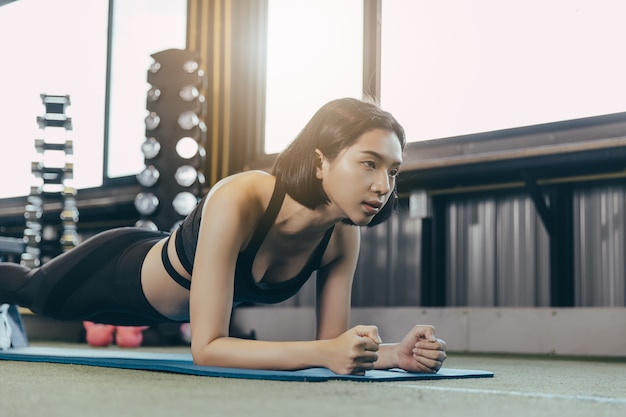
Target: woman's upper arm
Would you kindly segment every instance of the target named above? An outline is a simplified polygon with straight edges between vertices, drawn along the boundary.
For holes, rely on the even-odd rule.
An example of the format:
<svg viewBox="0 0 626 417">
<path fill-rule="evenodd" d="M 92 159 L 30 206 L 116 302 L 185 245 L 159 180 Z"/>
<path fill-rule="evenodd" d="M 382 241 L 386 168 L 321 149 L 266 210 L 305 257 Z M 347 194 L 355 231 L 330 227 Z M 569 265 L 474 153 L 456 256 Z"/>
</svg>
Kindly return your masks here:
<svg viewBox="0 0 626 417">
<path fill-rule="evenodd" d="M 192 354 L 197 355 L 212 341 L 220 337 L 228 336 L 234 288 L 234 279 L 236 260 L 243 243 L 247 237 L 247 230 L 250 216 L 245 213 L 252 205 L 246 192 L 235 187 L 223 187 L 214 192 L 205 203 L 197 244 L 190 294 L 190 319 L 192 339 Z"/>
<path fill-rule="evenodd" d="M 360 232 L 358 227 L 337 224 L 327 251 L 331 253 L 331 260 L 317 272 L 317 295 L 316 299 L 317 319 L 317 339 L 330 339 L 338 336 L 348 329 L 350 312 L 352 284 L 358 258 L 360 242 Z"/>
</svg>

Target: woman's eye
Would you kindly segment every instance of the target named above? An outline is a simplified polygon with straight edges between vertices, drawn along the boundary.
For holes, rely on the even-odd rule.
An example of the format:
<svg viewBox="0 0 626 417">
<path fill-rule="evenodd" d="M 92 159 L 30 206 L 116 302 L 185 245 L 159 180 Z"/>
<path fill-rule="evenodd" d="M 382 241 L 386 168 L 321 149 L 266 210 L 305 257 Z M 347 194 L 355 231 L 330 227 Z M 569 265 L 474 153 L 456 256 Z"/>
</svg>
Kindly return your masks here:
<svg viewBox="0 0 626 417">
<path fill-rule="evenodd" d="M 363 161 L 363 165 L 369 169 L 375 169 L 375 163 L 372 161 Z"/>
<path fill-rule="evenodd" d="M 396 177 L 399 173 L 399 169 L 394 169 L 390 171 L 389 174 L 390 177 Z"/>
</svg>

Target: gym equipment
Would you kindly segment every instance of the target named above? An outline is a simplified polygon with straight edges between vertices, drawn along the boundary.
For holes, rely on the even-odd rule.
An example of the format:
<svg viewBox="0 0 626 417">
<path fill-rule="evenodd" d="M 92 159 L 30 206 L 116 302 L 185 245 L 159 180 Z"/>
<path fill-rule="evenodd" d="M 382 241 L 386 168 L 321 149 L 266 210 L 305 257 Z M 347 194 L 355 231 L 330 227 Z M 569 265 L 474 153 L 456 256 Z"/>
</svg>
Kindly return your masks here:
<svg viewBox="0 0 626 417">
<path fill-rule="evenodd" d="M 46 137 L 35 139 L 35 147 L 39 155 L 38 160 L 32 162 L 31 171 L 37 183 L 32 186 L 25 210 L 26 226 L 24 232 L 25 250 L 21 258 L 21 264 L 31 268 L 38 267 L 47 260 L 76 246 L 78 242 L 77 230 L 78 212 L 75 199 L 76 189 L 68 184 L 73 178 L 73 162 L 69 159 L 73 152 L 73 141 L 67 137 L 67 132 L 72 130 L 72 119 L 66 115 L 66 107 L 70 105 L 70 96 L 40 94 L 45 108 L 45 115 L 37 117 L 37 122 Z M 43 224 L 44 205 L 48 204 L 61 204 L 60 224 Z"/>
</svg>

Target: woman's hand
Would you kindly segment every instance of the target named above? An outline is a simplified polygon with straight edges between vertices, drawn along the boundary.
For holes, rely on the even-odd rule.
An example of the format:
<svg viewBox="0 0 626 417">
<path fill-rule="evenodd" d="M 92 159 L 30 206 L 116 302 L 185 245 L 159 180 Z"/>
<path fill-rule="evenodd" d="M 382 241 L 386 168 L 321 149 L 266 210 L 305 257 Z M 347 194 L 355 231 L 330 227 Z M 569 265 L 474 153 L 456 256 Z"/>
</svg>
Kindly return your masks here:
<svg viewBox="0 0 626 417">
<path fill-rule="evenodd" d="M 435 330 L 433 326 L 425 325 L 417 325 L 395 346 L 398 366 L 406 371 L 411 372 L 436 373 L 441 367 L 446 357 L 446 342 L 435 337 Z"/>
<path fill-rule="evenodd" d="M 347 374 L 364 375 L 366 370 L 374 369 L 374 364 L 378 359 L 378 354 L 379 346 L 381 341 L 379 336 L 377 327 L 373 326 L 364 326 L 360 325 L 352 328 L 342 334 L 336 338 L 328 340 L 330 349 L 323 354 L 326 360 L 325 366 L 334 372 L 340 374 Z"/>
</svg>

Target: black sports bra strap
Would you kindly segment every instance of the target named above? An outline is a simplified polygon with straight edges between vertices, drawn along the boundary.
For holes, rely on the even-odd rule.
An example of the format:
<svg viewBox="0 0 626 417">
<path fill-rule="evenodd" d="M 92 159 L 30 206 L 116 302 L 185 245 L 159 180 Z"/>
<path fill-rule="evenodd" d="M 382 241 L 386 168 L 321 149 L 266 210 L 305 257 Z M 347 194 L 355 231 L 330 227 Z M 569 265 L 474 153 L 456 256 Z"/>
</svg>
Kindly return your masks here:
<svg viewBox="0 0 626 417">
<path fill-rule="evenodd" d="M 316 261 L 315 265 L 312 266 L 316 271 L 320 267 L 323 255 L 326 250 L 331 237 L 334 230 L 334 224 L 326 232 L 320 243 L 316 248 L 314 252 L 314 258 Z"/>
<path fill-rule="evenodd" d="M 183 239 L 183 234 L 179 228 L 175 237 L 175 249 L 178 257 L 182 265 L 187 273 L 191 275 L 193 270 L 193 266 L 190 262 L 186 254 L 187 252 L 185 251 Z"/>
<path fill-rule="evenodd" d="M 265 238 L 270 229 L 273 225 L 280 209 L 285 196 L 285 192 L 279 184 L 277 179 L 275 187 L 268 206 L 260 221 L 250 242 L 243 252 L 249 255 L 255 255 Z"/>
<path fill-rule="evenodd" d="M 191 281 L 182 276 L 173 266 L 170 260 L 167 252 L 167 248 L 169 243 L 169 237 L 163 245 L 161 253 L 161 258 L 164 266 L 167 272 L 173 280 L 177 282 L 179 285 L 188 290 L 190 290 L 191 285 Z"/>
</svg>

